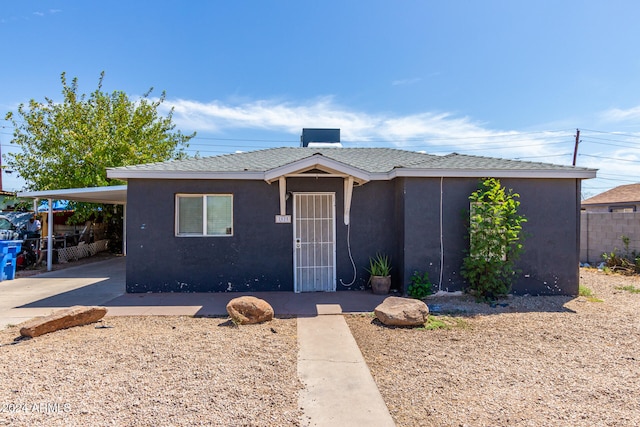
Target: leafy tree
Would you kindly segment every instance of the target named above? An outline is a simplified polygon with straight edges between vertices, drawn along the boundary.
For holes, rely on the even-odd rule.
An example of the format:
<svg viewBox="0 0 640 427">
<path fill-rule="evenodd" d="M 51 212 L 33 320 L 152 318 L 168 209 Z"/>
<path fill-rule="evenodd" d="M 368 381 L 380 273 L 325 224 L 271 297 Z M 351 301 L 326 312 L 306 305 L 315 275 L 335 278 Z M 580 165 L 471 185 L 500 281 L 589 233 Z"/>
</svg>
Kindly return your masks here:
<svg viewBox="0 0 640 427">
<path fill-rule="evenodd" d="M 19 104 L 16 114 L 9 112 L 5 118 L 11 122 L 15 128 L 11 143 L 19 147 L 22 151 L 5 154 L 5 164 L 20 175 L 26 181 L 25 190 L 36 191 L 68 188 L 97 187 L 122 184 L 124 182 L 107 179 L 106 168 L 185 158 L 188 142 L 196 134 L 184 135 L 175 129 L 172 119 L 173 109 L 164 117 L 158 114 L 158 107 L 165 101 L 165 92 L 156 101 L 149 98 L 153 87 L 137 101 L 130 100 L 123 91 L 115 91 L 110 94 L 101 91 L 105 72 L 101 72 L 97 89 L 88 95 L 78 93 L 77 77 L 68 84 L 65 73 L 61 74 L 63 101 L 58 103 L 45 96 L 45 103 L 31 99 L 28 104 Z M 122 209 L 71 201 L 70 206 L 76 211 L 70 222 L 81 222 L 91 217 L 107 222 L 113 248 L 119 248 L 122 226 Z"/>
<path fill-rule="evenodd" d="M 172 119 L 173 109 L 166 118 L 159 115 L 157 109 L 165 101 L 165 92 L 156 100 L 149 99 L 152 88 L 138 101 L 131 101 L 123 91 L 115 91 L 110 94 L 102 92 L 103 71 L 100 75 L 97 89 L 89 95 L 78 94 L 77 77 L 68 84 L 65 72 L 61 76 L 63 101 L 59 103 L 45 97 L 44 103 L 32 99 L 27 105 L 19 104 L 17 114 L 10 112 L 5 116 L 15 128 L 11 143 L 19 147 L 21 152 L 5 154 L 5 164 L 25 179 L 27 190 L 34 191 L 67 188 L 105 186 L 123 183 L 109 180 L 106 176 L 106 168 L 169 160 L 173 158 L 183 158 L 189 140 L 196 134 L 184 135 L 175 129 Z"/>
<path fill-rule="evenodd" d="M 483 300 L 489 300 L 509 292 L 516 274 L 514 263 L 523 248 L 521 241 L 522 224 L 527 221 L 525 217 L 517 213 L 520 203 L 517 199 L 520 195 L 502 187 L 499 180 L 492 178 L 488 178 L 481 181 L 477 190 L 470 195 L 469 251 L 463 262 L 462 275 L 469 283 L 469 288 L 475 291 L 477 298 Z"/>
</svg>

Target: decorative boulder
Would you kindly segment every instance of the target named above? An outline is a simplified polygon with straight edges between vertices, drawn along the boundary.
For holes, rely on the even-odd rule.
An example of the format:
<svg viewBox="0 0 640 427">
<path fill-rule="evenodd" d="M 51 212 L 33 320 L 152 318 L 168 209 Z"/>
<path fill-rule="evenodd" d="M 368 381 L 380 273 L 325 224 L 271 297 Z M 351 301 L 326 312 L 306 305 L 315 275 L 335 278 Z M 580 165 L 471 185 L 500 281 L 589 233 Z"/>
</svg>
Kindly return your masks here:
<svg viewBox="0 0 640 427">
<path fill-rule="evenodd" d="M 427 320 L 429 311 L 428 307 L 423 301 L 415 299 L 396 297 L 388 297 L 379 305 L 374 310 L 375 315 L 379 321 L 386 325 L 395 326 L 416 326 L 423 325 Z"/>
<path fill-rule="evenodd" d="M 35 318 L 24 323 L 20 330 L 21 336 L 35 337 L 62 329 L 94 323 L 104 317 L 107 312 L 106 307 L 90 306 L 74 306 L 67 309 L 57 311 L 47 316 Z"/>
<path fill-rule="evenodd" d="M 274 311 L 270 304 L 264 300 L 250 296 L 241 296 L 243 297 L 234 298 L 227 304 L 226 309 L 229 315 L 234 322 L 240 324 L 254 324 L 272 320 L 274 315 Z"/>
</svg>

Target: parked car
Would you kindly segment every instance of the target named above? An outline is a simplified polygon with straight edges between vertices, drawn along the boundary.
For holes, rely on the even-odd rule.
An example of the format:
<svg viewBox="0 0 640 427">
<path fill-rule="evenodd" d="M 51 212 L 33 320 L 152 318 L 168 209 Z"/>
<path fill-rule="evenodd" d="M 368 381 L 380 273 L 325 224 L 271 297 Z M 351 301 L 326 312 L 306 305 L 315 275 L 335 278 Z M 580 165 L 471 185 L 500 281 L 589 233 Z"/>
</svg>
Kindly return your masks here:
<svg viewBox="0 0 640 427">
<path fill-rule="evenodd" d="M 0 215 L 0 240 L 14 240 L 19 239 L 18 226 L 11 221 L 8 217 L 4 215 Z"/>
</svg>

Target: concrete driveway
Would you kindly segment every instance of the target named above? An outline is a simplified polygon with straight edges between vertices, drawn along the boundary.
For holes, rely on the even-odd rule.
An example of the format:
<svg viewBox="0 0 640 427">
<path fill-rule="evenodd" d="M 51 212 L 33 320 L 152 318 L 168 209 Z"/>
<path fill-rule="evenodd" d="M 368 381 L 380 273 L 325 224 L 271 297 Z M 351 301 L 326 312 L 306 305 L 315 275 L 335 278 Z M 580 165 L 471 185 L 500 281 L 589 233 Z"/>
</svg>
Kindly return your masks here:
<svg viewBox="0 0 640 427">
<path fill-rule="evenodd" d="M 108 316 L 131 315 L 178 315 L 201 316 L 227 316 L 226 305 L 230 299 L 243 295 L 252 295 L 266 300 L 273 306 L 276 316 L 291 315 L 302 317 L 311 317 L 320 314 L 333 314 L 357 312 L 371 312 L 386 297 L 362 291 L 322 293 L 265 292 L 245 293 L 157 293 L 125 294 L 125 257 L 118 257 L 113 259 L 69 267 L 56 271 L 43 273 L 39 275 L 0 282 L 0 329 L 9 324 L 17 324 L 35 317 L 50 314 L 53 310 L 78 305 L 99 305 L 108 307 Z"/>
<path fill-rule="evenodd" d="M 125 258 L 116 258 L 105 261 L 85 264 L 56 271 L 44 273 L 35 276 L 0 281 L 0 329 L 9 324 L 17 324 L 35 317 L 49 314 L 56 309 L 69 307 L 75 305 L 103 305 L 107 302 L 125 293 Z"/>
</svg>

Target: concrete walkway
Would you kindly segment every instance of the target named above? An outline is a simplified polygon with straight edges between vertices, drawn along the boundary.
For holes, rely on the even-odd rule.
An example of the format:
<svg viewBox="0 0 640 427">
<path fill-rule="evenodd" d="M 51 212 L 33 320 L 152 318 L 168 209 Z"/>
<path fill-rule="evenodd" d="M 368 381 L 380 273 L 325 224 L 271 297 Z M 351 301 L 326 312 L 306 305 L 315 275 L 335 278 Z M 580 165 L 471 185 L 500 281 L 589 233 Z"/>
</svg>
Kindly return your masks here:
<svg viewBox="0 0 640 427">
<path fill-rule="evenodd" d="M 299 402 L 305 414 L 301 424 L 315 426 L 359 426 L 363 425 L 394 426 L 393 421 L 356 343 L 341 313 L 371 312 L 386 297 L 364 292 L 304 293 L 280 292 L 236 293 L 197 293 L 125 294 L 125 258 L 116 259 L 87 264 L 9 281 L 0 281 L 0 330 L 11 324 L 18 324 L 34 317 L 46 315 L 55 310 L 76 305 L 100 305 L 108 308 L 107 316 L 152 315 L 227 316 L 226 305 L 230 299 L 243 295 L 251 295 L 267 300 L 272 306 L 277 316 L 297 316 L 299 352 L 298 357 L 298 376 L 306 388 L 301 391 Z"/>
<path fill-rule="evenodd" d="M 395 425 L 360 351 L 343 316 L 329 315 L 322 315 L 315 317 L 301 317 L 297 318 L 299 351 L 298 358 L 298 375 L 305 387 L 300 393 L 299 404 L 312 426 L 339 426 L 343 427 L 376 426 L 382 427 Z"/>
</svg>

